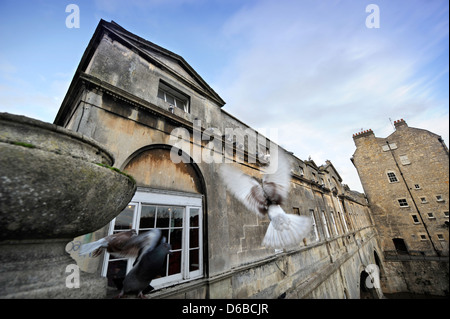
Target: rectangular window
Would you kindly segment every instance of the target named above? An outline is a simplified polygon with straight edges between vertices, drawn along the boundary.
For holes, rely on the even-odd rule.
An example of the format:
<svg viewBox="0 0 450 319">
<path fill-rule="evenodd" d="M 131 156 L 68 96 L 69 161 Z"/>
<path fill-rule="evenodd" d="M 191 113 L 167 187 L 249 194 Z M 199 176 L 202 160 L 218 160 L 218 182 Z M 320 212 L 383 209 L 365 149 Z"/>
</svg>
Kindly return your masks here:
<svg viewBox="0 0 450 319">
<path fill-rule="evenodd" d="M 314 241 L 318 241 L 319 240 L 319 236 L 316 222 L 315 218 L 314 211 L 315 210 L 311 209 L 309 210 L 312 222 L 312 237 Z"/>
<path fill-rule="evenodd" d="M 334 212 L 331 211 L 330 214 L 331 219 L 333 227 L 334 230 L 336 235 L 340 235 L 339 234 L 336 223 L 334 216 Z"/>
<path fill-rule="evenodd" d="M 420 185 L 418 184 L 414 184 L 414 186 L 416 190 L 421 189 Z"/>
<path fill-rule="evenodd" d="M 435 219 L 435 217 L 433 213 L 427 213 L 428 218 L 431 219 Z"/>
<path fill-rule="evenodd" d="M 444 235 L 442 234 L 437 234 L 437 236 L 438 240 L 443 241 L 445 240 Z"/>
<path fill-rule="evenodd" d="M 325 214 L 324 210 L 323 212 L 322 210 L 322 218 L 324 229 L 325 234 L 328 239 L 330 237 L 330 233 L 329 233 L 327 220 Z"/>
<path fill-rule="evenodd" d="M 296 215 L 300 215 L 300 211 L 298 207 L 293 207 L 293 214 Z"/>
<path fill-rule="evenodd" d="M 162 82 L 160 82 L 158 91 L 157 96 L 161 99 L 168 103 L 170 105 L 177 108 L 182 110 L 187 113 L 191 112 L 190 111 L 189 102 L 189 97 L 186 95 L 173 88 L 166 84 Z"/>
<path fill-rule="evenodd" d="M 444 216 L 445 218 L 449 218 L 449 211 L 444 211 Z"/>
<path fill-rule="evenodd" d="M 420 197 L 421 203 L 426 204 L 424 203 L 428 203 L 426 199 L 426 197 Z"/>
<path fill-rule="evenodd" d="M 414 224 L 419 224 L 420 222 L 417 216 L 418 215 L 411 215 L 411 216 L 413 220 Z"/>
<path fill-rule="evenodd" d="M 201 197 L 184 196 L 177 193 L 177 195 L 153 193 L 145 191 L 137 191 L 131 202 L 116 218 L 111 221 L 109 234 L 135 229 L 138 234 L 155 228 L 161 229 L 163 235 L 171 246 L 171 254 L 167 256 L 166 264 L 160 276 L 152 281 L 151 285 L 156 289 L 172 284 L 198 278 L 203 275 L 202 230 L 202 201 Z M 106 252 L 102 275 L 108 277 L 108 285 L 113 287 L 122 280 L 128 272 L 132 269 L 134 261 L 122 258 L 116 259 Z"/>
<path fill-rule="evenodd" d="M 407 207 L 409 206 L 406 200 L 407 199 L 398 199 L 398 204 L 399 202 L 400 207 Z"/>
<path fill-rule="evenodd" d="M 420 240 L 422 241 L 426 241 L 427 239 L 427 238 L 426 234 L 419 234 Z"/>
<path fill-rule="evenodd" d="M 411 164 L 411 163 L 407 155 L 400 155 L 400 163 L 401 161 L 402 165 L 406 165 Z"/>
<path fill-rule="evenodd" d="M 436 200 L 439 202 L 444 202 L 444 200 L 442 196 L 440 195 L 436 195 Z"/>
<path fill-rule="evenodd" d="M 394 150 L 398 148 L 397 147 L 396 143 L 389 143 L 389 146 L 388 144 L 382 145 L 382 150 L 385 152 L 390 150 Z"/>
<path fill-rule="evenodd" d="M 398 182 L 398 180 L 394 172 L 388 172 L 387 175 L 390 183 Z"/>
</svg>

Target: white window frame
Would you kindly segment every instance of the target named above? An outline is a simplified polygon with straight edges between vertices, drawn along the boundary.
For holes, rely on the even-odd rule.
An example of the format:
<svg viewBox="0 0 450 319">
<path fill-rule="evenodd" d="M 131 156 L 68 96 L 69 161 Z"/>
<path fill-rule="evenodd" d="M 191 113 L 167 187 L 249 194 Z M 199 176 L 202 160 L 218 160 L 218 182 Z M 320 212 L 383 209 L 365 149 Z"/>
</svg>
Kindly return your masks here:
<svg viewBox="0 0 450 319">
<path fill-rule="evenodd" d="M 325 233 L 326 237 L 326 238 L 330 238 L 330 232 L 329 232 L 327 219 L 325 213 L 324 209 L 323 211 L 322 209 L 322 219 Z"/>
<path fill-rule="evenodd" d="M 395 183 L 399 182 L 399 181 L 395 173 L 396 172 L 390 171 L 389 171 L 386 173 L 389 181 L 389 183 Z M 395 180 L 392 179 L 396 178 L 395 179 Z M 391 176 L 389 175 L 392 174 Z"/>
<path fill-rule="evenodd" d="M 403 165 L 407 165 L 411 164 L 411 163 L 407 155 L 400 155 L 399 157 L 400 161 L 402 164 Z"/>
<path fill-rule="evenodd" d="M 140 212 L 143 204 L 154 205 L 184 207 L 183 223 L 181 271 L 180 273 L 155 279 L 151 281 L 151 286 L 157 289 L 203 277 L 203 214 L 202 195 L 177 192 L 151 190 L 140 188 L 139 187 L 129 205 L 134 205 L 135 207 L 132 229 L 139 229 Z M 198 223 L 199 235 L 199 261 L 198 270 L 193 271 L 189 271 L 189 239 L 190 228 L 198 228 L 196 227 L 190 227 L 190 220 L 188 217 L 191 209 L 199 209 L 199 219 Z M 107 277 L 108 263 L 110 259 L 110 254 L 106 252 L 103 263 L 102 274 L 103 277 Z M 108 235 L 113 234 L 116 217 L 110 223 Z M 131 270 L 135 259 L 128 259 L 126 273 Z"/>
<path fill-rule="evenodd" d="M 342 220 L 345 227 L 345 233 L 348 233 L 349 232 L 349 228 L 346 221 L 345 214 L 345 210 L 343 208 L 340 200 L 338 200 L 338 202 L 340 209 L 342 213 L 342 215 L 340 214 L 342 216 Z"/>
<path fill-rule="evenodd" d="M 309 210 L 312 221 L 312 231 L 314 235 L 314 241 L 319 241 L 320 238 L 319 235 L 317 227 L 317 225 L 315 217 L 314 211 L 315 210 L 311 209 Z"/>
<path fill-rule="evenodd" d="M 158 90 L 157 96 L 163 100 L 167 103 L 171 104 L 173 104 L 168 101 L 168 96 L 170 96 L 174 101 L 173 106 L 178 108 L 182 110 L 187 113 L 190 113 L 189 98 L 189 97 L 184 94 L 181 93 L 167 85 L 161 82 L 160 83 Z M 181 102 L 182 105 L 177 105 L 179 104 L 177 100 Z M 161 92 L 163 96 L 160 96 L 160 92 Z"/>
<path fill-rule="evenodd" d="M 411 218 L 412 218 L 414 224 L 420 224 L 420 221 L 417 215 L 418 214 L 411 214 Z"/>
<path fill-rule="evenodd" d="M 336 223 L 334 216 L 334 212 L 332 211 L 330 211 L 330 215 L 333 227 L 334 230 L 336 235 L 339 235 L 338 229 Z"/>
<path fill-rule="evenodd" d="M 409 207 L 409 206 L 408 202 L 406 198 L 401 198 L 397 199 L 397 201 L 400 207 Z"/>
</svg>

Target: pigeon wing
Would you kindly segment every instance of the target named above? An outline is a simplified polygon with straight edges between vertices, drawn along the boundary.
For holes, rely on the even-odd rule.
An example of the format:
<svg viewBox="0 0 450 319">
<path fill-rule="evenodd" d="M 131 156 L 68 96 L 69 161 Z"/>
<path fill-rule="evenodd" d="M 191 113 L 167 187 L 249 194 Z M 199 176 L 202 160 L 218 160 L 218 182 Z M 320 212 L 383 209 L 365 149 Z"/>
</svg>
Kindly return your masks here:
<svg viewBox="0 0 450 319">
<path fill-rule="evenodd" d="M 263 183 L 262 187 L 269 200 L 272 204 L 277 204 L 279 205 L 287 198 L 290 186 L 291 175 L 290 171 L 291 167 L 289 162 L 285 154 L 280 149 L 278 152 L 278 156 L 272 156 L 269 166 L 266 171 L 263 178 Z"/>
<path fill-rule="evenodd" d="M 129 243 L 131 241 L 137 237 L 136 231 L 133 229 L 128 231 L 116 233 L 104 238 L 108 241 L 107 251 L 111 254 L 118 258 L 124 257 L 129 258 L 136 257 L 138 252 L 130 252 L 124 251 L 124 247 L 126 247 Z"/>
<path fill-rule="evenodd" d="M 267 214 L 267 198 L 261 185 L 254 179 L 229 165 L 223 165 L 220 169 L 220 174 L 228 190 L 241 202 L 250 210 L 262 217 Z"/>
<path fill-rule="evenodd" d="M 134 264 L 138 263 L 141 256 L 148 252 L 149 252 L 155 248 L 161 240 L 162 232 L 160 229 L 150 229 L 150 230 L 140 234 L 128 242 L 124 247 L 124 252 L 128 251 L 134 255 L 134 257 L 138 256 Z"/>
<path fill-rule="evenodd" d="M 102 253 L 104 249 L 107 249 L 109 253 L 112 250 L 120 250 L 121 246 L 133 236 L 136 235 L 135 230 L 129 230 L 129 231 L 112 234 L 94 242 L 88 243 L 82 245 L 80 251 L 80 255 L 85 255 L 92 252 L 92 257 L 97 257 Z"/>
</svg>

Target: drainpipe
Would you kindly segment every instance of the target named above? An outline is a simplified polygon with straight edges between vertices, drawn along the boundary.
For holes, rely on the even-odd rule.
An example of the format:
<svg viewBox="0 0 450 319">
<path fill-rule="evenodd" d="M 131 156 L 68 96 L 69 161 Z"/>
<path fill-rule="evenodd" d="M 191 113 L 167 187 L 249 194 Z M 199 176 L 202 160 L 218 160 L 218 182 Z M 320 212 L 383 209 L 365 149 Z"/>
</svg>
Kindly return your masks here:
<svg viewBox="0 0 450 319">
<path fill-rule="evenodd" d="M 435 251 L 438 257 L 440 257 L 440 253 L 439 252 L 436 248 L 433 241 L 426 224 L 414 199 L 401 169 L 396 159 L 394 154 L 394 150 L 392 149 L 391 148 L 388 141 L 386 141 L 387 144 L 398 170 L 399 171 L 403 181 L 415 207 L 421 220 L 425 230 L 428 236 L 434 251 Z"/>
</svg>

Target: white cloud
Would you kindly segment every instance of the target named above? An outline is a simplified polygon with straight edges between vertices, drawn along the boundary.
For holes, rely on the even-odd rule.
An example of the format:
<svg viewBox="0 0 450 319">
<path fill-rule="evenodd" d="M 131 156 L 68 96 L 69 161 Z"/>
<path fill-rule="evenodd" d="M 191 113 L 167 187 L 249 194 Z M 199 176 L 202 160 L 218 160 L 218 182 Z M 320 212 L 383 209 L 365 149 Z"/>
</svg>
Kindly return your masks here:
<svg viewBox="0 0 450 319">
<path fill-rule="evenodd" d="M 322 1 L 318 2 L 304 1 L 288 2 L 260 1 L 252 7 L 246 6 L 229 19 L 223 28 L 223 36 L 235 50 L 232 62 L 224 66 L 223 77 L 214 84 L 227 102 L 225 109 L 253 127 L 278 127 L 280 131 L 280 144 L 303 159 L 310 155 L 319 164 L 330 158 L 347 184 L 357 190 L 361 190 L 356 171 L 349 159 L 354 151 L 352 135 L 362 128 L 378 130 L 382 133 L 389 131 L 389 119 L 425 117 L 421 123 L 434 122 L 436 117 L 431 110 L 440 109 L 446 101 L 437 101 L 433 98 L 436 88 L 433 84 L 440 77 L 448 75 L 448 70 L 442 74 L 426 73 L 423 69 L 445 50 L 439 47 L 446 32 L 441 29 L 446 23 L 432 23 L 439 8 L 422 3 L 414 3 L 408 9 L 410 14 L 404 13 L 404 2 L 393 5 L 388 2 L 381 2 L 382 25 L 379 31 L 365 28 L 365 5 L 352 2 Z M 440 115 L 442 124 L 448 123 L 448 112 Z M 405 17 L 417 19 L 400 21 L 395 19 Z M 435 36 L 429 29 L 440 30 Z M 417 23 L 424 31 L 419 33 Z"/>
</svg>

